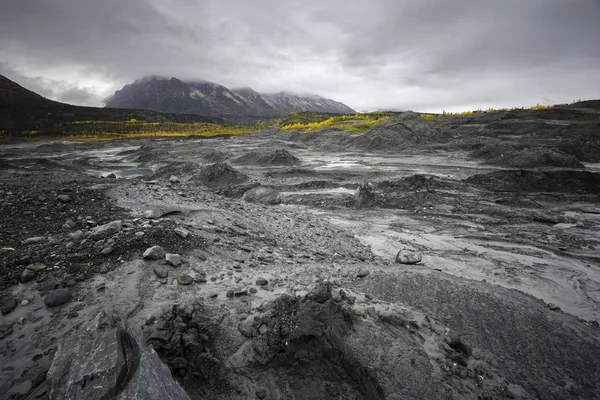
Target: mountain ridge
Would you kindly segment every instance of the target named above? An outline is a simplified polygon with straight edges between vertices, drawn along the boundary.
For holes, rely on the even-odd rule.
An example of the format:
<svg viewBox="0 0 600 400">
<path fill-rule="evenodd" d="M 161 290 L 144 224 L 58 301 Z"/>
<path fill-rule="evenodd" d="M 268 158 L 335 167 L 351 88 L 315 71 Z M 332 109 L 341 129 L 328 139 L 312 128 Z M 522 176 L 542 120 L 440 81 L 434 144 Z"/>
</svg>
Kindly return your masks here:
<svg viewBox="0 0 600 400">
<path fill-rule="evenodd" d="M 145 109 L 160 112 L 193 114 L 218 117 L 231 115 L 244 116 L 281 116 L 297 111 L 307 111 L 324 112 L 344 114 L 355 113 L 353 109 L 342 103 L 316 95 L 299 95 L 283 91 L 272 93 L 260 93 L 249 87 L 230 89 L 220 84 L 203 80 L 183 81 L 179 79 L 152 76 L 146 77 L 124 86 L 106 101 L 106 107 L 115 108 Z"/>
</svg>

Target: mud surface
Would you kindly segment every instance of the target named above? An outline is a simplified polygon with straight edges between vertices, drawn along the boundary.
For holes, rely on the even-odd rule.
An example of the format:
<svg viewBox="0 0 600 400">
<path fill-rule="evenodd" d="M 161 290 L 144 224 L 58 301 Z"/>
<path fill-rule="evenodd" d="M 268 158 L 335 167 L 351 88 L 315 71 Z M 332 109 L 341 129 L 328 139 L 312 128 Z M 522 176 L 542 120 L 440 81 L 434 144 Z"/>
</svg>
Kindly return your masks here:
<svg viewBox="0 0 600 400">
<path fill-rule="evenodd" d="M 50 392 L 46 376 L 60 339 L 103 310 L 113 310 L 141 331 L 192 399 L 426 399 L 441 398 L 600 399 L 600 309 L 600 167 L 592 154 L 577 154 L 573 141 L 597 143 L 597 136 L 583 134 L 598 125 L 581 110 L 581 119 L 574 114 L 520 121 L 484 116 L 475 124 L 433 125 L 409 115 L 360 135 L 341 131 L 293 132 L 268 131 L 246 136 L 210 139 L 146 139 L 96 143 L 59 142 L 14 144 L 0 147 L 0 232 L 1 256 L 0 388 L 7 398 L 46 398 Z M 399 264 L 393 260 L 401 249 L 422 260 L 414 265 Z M 160 245 L 168 255 L 151 256 L 146 249 Z M 495 147 L 501 133 L 508 135 L 500 154 Z M 548 136 L 541 135 L 540 127 L 549 127 Z"/>
</svg>

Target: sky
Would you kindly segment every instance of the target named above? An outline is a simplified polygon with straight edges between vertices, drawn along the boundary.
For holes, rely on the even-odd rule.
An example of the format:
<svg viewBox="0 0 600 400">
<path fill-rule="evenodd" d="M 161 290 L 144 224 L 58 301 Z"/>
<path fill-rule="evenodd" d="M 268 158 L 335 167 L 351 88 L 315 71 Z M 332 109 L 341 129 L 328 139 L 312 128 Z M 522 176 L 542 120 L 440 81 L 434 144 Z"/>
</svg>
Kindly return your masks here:
<svg viewBox="0 0 600 400">
<path fill-rule="evenodd" d="M 318 94 L 344 103 L 359 111 L 389 109 L 433 112 L 563 103 L 581 99 L 600 99 L 600 0 L 202 0 L 0 0 L 0 74 L 47 97 L 72 104 L 102 106 L 104 100 L 126 84 L 150 75 L 217 82 L 230 88 L 250 87 L 260 92 L 286 91 Z"/>
</svg>

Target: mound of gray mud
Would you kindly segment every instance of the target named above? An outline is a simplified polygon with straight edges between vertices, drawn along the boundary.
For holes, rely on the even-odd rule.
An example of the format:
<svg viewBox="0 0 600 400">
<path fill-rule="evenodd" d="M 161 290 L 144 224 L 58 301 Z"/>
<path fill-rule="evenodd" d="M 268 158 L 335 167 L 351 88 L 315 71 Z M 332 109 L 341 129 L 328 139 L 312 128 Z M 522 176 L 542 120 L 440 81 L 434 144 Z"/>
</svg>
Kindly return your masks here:
<svg viewBox="0 0 600 400">
<path fill-rule="evenodd" d="M 301 164 L 300 160 L 285 149 L 278 149 L 268 152 L 249 152 L 234 160 L 235 163 L 248 165 L 265 166 L 291 166 Z"/>
<path fill-rule="evenodd" d="M 538 147 L 534 148 L 515 149 L 509 146 L 503 145 L 494 145 L 491 144 L 483 146 L 471 154 L 475 158 L 484 160 L 487 162 L 494 165 L 517 168 L 536 168 L 551 167 L 574 168 L 585 168 L 577 158 L 573 156 L 556 149 Z"/>
<path fill-rule="evenodd" d="M 210 187 L 215 186 L 225 186 L 241 184 L 248 181 L 248 176 L 232 167 L 226 163 L 216 163 L 203 168 L 194 174 L 192 178 L 193 181 L 198 181 L 205 185 Z"/>
</svg>

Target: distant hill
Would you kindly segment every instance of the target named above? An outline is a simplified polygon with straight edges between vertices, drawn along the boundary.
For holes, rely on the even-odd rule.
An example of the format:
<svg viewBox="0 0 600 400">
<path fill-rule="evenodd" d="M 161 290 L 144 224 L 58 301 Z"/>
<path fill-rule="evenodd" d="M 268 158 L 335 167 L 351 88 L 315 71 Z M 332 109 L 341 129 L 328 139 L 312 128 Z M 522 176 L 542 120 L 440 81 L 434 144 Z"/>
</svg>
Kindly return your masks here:
<svg viewBox="0 0 600 400">
<path fill-rule="evenodd" d="M 203 122 L 221 122 L 219 118 L 209 118 L 196 115 L 172 114 L 167 114 L 151 111 L 87 107 L 76 106 L 49 100 L 32 91 L 25 88 L 5 77 L 0 74 L 0 134 L 16 134 L 20 132 L 37 131 L 48 133 L 56 133 L 74 130 L 78 127 L 70 125 L 84 121 L 95 122 L 118 122 L 134 120 L 152 122 L 180 122 L 184 123 Z"/>
<path fill-rule="evenodd" d="M 207 81 L 185 82 L 175 78 L 168 79 L 157 77 L 149 77 L 128 85 L 117 91 L 106 103 L 106 107 L 120 108 L 143 109 L 171 113 L 181 113 L 211 116 L 281 116 L 297 111 L 308 111 L 346 114 L 356 112 L 342 103 L 315 95 L 299 95 L 283 92 L 271 94 L 261 94 L 250 88 L 244 88 L 231 90 L 219 84 Z"/>
</svg>

